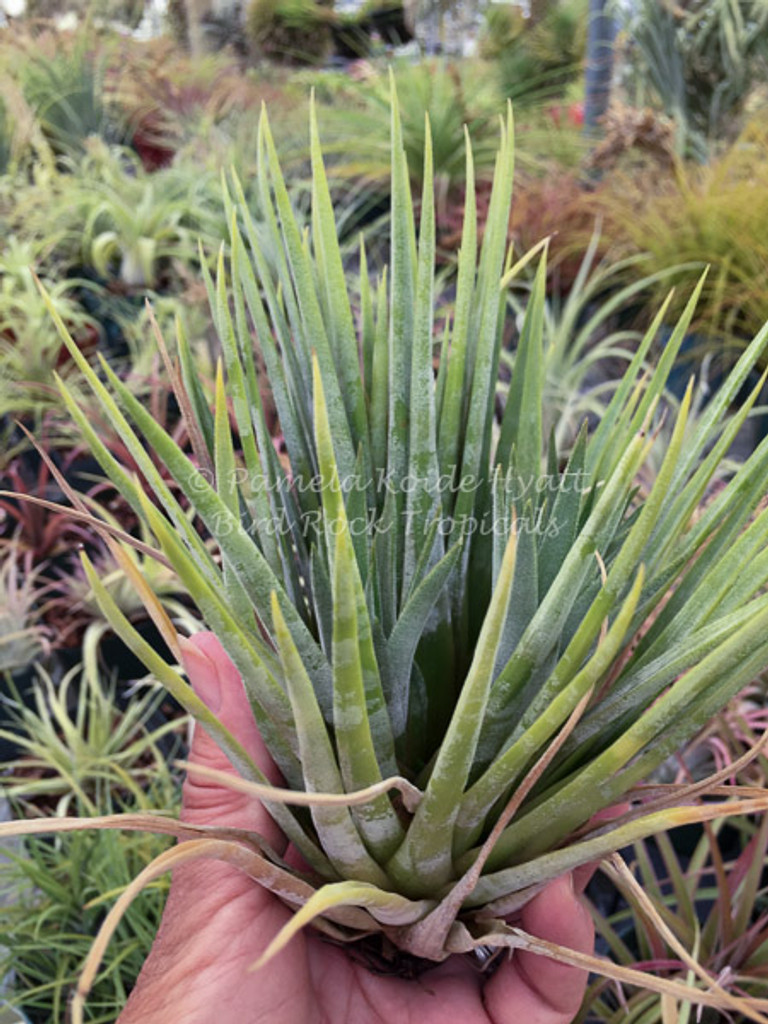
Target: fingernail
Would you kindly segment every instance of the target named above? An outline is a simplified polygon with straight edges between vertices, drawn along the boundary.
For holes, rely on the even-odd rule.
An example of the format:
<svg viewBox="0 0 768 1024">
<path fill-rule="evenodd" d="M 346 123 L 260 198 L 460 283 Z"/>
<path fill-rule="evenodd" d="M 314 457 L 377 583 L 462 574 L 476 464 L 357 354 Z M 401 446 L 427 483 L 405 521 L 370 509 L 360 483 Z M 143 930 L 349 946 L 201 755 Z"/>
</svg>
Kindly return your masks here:
<svg viewBox="0 0 768 1024">
<path fill-rule="evenodd" d="M 190 683 L 194 691 L 212 712 L 216 713 L 221 707 L 223 695 L 216 664 L 208 657 L 190 640 L 184 637 L 179 637 L 179 644 L 182 654 L 184 668 L 188 675 Z"/>
</svg>

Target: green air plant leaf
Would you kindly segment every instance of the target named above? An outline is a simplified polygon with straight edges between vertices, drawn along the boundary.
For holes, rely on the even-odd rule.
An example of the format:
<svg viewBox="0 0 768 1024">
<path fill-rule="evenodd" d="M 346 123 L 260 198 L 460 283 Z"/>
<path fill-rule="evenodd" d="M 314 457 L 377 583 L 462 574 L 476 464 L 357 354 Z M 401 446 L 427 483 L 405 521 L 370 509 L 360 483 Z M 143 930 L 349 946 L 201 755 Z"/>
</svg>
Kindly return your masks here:
<svg viewBox="0 0 768 1024">
<path fill-rule="evenodd" d="M 727 414 L 768 344 L 768 328 L 758 334 L 698 419 L 692 410 L 692 385 L 675 416 L 665 404 L 665 382 L 691 322 L 702 281 L 690 298 L 655 369 L 648 357 L 669 308 L 665 305 L 642 338 L 595 429 L 584 426 L 569 454 L 544 436 L 546 244 L 536 248 L 537 265 L 504 409 L 497 409 L 497 385 L 510 279 L 532 256 L 510 268 L 507 239 L 514 157 L 512 110 L 500 124 L 500 144 L 484 236 L 479 243 L 471 147 L 467 138 L 467 193 L 454 305 L 439 332 L 435 323 L 435 214 L 429 125 L 418 232 L 393 85 L 391 267 L 375 273 L 364 250 L 352 273 L 341 256 L 314 111 L 311 116 L 312 217 L 306 233 L 295 218 L 265 113 L 258 128 L 257 219 L 236 177 L 224 189 L 231 244 L 206 282 L 223 350 L 212 410 L 193 378 L 186 339 L 180 335 L 176 384 L 195 445 L 190 456 L 166 433 L 106 363 L 98 373 L 86 363 L 58 317 L 64 343 L 146 480 L 146 489 L 111 456 L 63 383 L 62 396 L 106 472 L 137 514 L 240 672 L 258 726 L 297 801 L 265 797 L 265 806 L 314 871 L 314 888 L 288 905 L 304 907 L 272 949 L 307 923 L 367 943 L 385 940 L 433 961 L 481 946 L 519 946 L 567 956 L 494 920 L 516 909 L 554 876 L 674 824 L 714 817 L 713 804 L 684 807 L 638 795 L 637 786 L 768 663 L 768 513 L 759 513 L 768 467 L 768 440 L 709 499 L 711 477 L 760 391 L 755 387 L 729 424 Z M 267 784 L 172 669 L 137 636 L 88 569 L 112 624 L 194 716 L 209 724 L 246 781 Z M 279 460 L 265 424 L 254 346 L 266 367 L 287 456 Z M 665 416 L 673 421 L 666 450 L 650 486 L 637 486 L 654 446 L 661 443 Z M 763 796 L 739 793 L 717 813 L 748 813 L 766 805 Z M 160 475 L 147 450 L 163 462 L 175 487 Z M 595 815 L 622 804 L 608 823 Z M 657 984 L 677 998 L 690 990 Z M 691 987 L 690 1000 L 716 998 Z M 650 801 L 630 808 L 627 794 Z M 417 787 L 418 802 L 400 783 Z"/>
</svg>

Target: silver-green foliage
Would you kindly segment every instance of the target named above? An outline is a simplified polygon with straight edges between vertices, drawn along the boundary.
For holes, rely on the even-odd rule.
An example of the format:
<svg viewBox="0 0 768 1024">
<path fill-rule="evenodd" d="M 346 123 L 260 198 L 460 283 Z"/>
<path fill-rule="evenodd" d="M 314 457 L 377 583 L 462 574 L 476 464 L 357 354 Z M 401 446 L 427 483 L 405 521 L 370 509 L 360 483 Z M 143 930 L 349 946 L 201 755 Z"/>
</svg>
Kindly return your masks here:
<svg viewBox="0 0 768 1024">
<path fill-rule="evenodd" d="M 512 191 L 513 131 L 511 111 L 502 125 L 495 179 L 482 246 L 478 242 L 471 149 L 467 147 L 467 201 L 453 317 L 437 333 L 434 318 L 435 227 L 430 144 L 426 150 L 418 232 L 415 222 L 396 103 L 393 112 L 391 268 L 371 281 L 360 249 L 360 310 L 352 308 L 313 116 L 311 231 L 301 232 L 292 212 L 266 116 L 258 124 L 260 226 L 279 255 L 273 271 L 235 179 L 225 195 L 231 236 L 214 278 L 207 281 L 223 353 L 212 412 L 179 336 L 182 398 L 195 458 L 188 458 L 106 364 L 100 378 L 80 359 L 86 377 L 143 473 L 153 501 L 113 459 L 64 387 L 62 394 L 107 474 L 136 509 L 241 673 L 256 720 L 290 788 L 314 793 L 354 792 L 398 775 L 416 782 L 422 791 L 417 808 L 384 795 L 353 807 L 318 799 L 310 814 L 269 801 L 273 815 L 325 884 L 296 920 L 304 921 L 348 903 L 366 907 L 366 927 L 383 927 L 402 947 L 435 958 L 480 941 L 473 908 L 505 914 L 538 883 L 670 823 L 670 812 L 629 817 L 603 833 L 573 833 L 641 780 L 768 661 L 768 511 L 755 513 L 764 492 L 768 442 L 764 442 L 698 516 L 709 480 L 753 403 L 757 389 L 735 417 L 723 418 L 768 340 L 766 329 L 752 342 L 696 424 L 688 423 L 691 389 L 683 401 L 658 474 L 641 502 L 634 483 L 653 442 L 659 399 L 693 313 L 697 290 L 673 332 L 656 369 L 648 375 L 648 352 L 667 309 L 662 309 L 640 342 L 598 425 L 588 437 L 585 429 L 565 463 L 543 432 L 544 259 L 534 278 L 505 407 L 496 415 L 496 384 L 505 309 L 506 226 Z M 254 331 L 266 366 L 291 468 L 282 463 L 268 434 L 252 348 Z M 136 637 L 92 577 L 116 628 L 197 714 L 200 709 L 178 676 Z M 145 448 L 163 461 L 216 545 L 211 550 L 166 485 Z M 247 778 L 267 780 L 210 715 L 204 717 Z M 450 928 L 457 915 L 471 928 L 464 947 Z"/>
</svg>

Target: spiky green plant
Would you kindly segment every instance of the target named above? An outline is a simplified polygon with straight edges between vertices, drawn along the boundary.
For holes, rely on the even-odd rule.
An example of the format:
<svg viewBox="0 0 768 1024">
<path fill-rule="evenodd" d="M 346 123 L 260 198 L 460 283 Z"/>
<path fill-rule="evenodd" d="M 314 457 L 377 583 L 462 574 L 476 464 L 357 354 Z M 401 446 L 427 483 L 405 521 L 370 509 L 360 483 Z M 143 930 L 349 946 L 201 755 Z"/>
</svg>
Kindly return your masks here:
<svg viewBox="0 0 768 1024">
<path fill-rule="evenodd" d="M 642 502 L 633 483 L 653 440 L 660 394 L 694 309 L 694 293 L 654 372 L 646 373 L 648 352 L 666 309 L 651 324 L 592 436 L 583 431 L 564 466 L 542 432 L 544 262 L 534 282 L 504 413 L 497 422 L 495 397 L 506 288 L 514 271 L 504 263 L 513 171 L 512 116 L 503 125 L 482 252 L 477 241 L 471 149 L 467 150 L 467 202 L 453 317 L 436 341 L 434 318 L 434 202 L 431 147 L 428 142 L 418 234 L 415 226 L 397 104 L 392 105 L 392 269 L 373 284 L 360 252 L 360 311 L 351 309 L 314 116 L 312 122 L 313 209 L 310 232 L 298 230 L 265 115 L 259 123 L 257 184 L 265 222 L 280 255 L 275 273 L 266 264 L 238 181 L 225 195 L 232 237 L 209 288 L 223 353 L 211 412 L 180 335 L 177 389 L 196 457 L 186 456 L 105 363 L 99 376 L 80 358 L 81 369 L 141 470 L 151 495 L 114 460 L 64 385 L 62 396 L 103 467 L 142 519 L 240 671 L 256 720 L 289 789 L 277 791 L 177 673 L 134 633 L 86 560 L 89 577 L 107 615 L 139 656 L 217 740 L 310 867 L 297 878 L 250 834 L 247 848 L 229 832 L 215 842 L 299 910 L 266 956 L 307 923 L 349 941 L 382 933 L 402 950 L 433 961 L 486 946 L 523 946 L 585 966 L 589 961 L 528 937 L 502 920 L 554 876 L 675 823 L 723 814 L 723 803 L 677 807 L 687 793 L 667 793 L 598 821 L 768 661 L 768 510 L 754 514 L 764 492 L 767 440 L 697 517 L 709 480 L 758 393 L 719 432 L 715 429 L 768 340 L 768 328 L 754 340 L 693 430 L 688 430 L 689 388 L 653 486 Z M 256 330 L 290 460 L 289 470 L 278 460 L 263 417 L 251 331 Z M 149 458 L 148 447 L 161 458 L 200 519 L 193 524 Z M 139 576 L 140 585 L 175 655 L 180 655 L 175 631 Z M 16 831 L 84 827 L 82 821 L 14 823 Z M 154 817 L 143 825 L 191 836 L 183 825 Z M 753 794 L 729 808 L 754 809 L 767 801 Z M 158 873 L 184 853 L 175 850 L 155 866 Z"/>
<path fill-rule="evenodd" d="M 609 372 L 612 363 L 622 366 L 630 362 L 643 332 L 626 329 L 610 330 L 608 326 L 616 312 L 630 306 L 636 296 L 690 269 L 688 265 L 667 267 L 626 283 L 626 275 L 642 267 L 645 258 L 637 255 L 613 262 L 597 259 L 600 241 L 600 228 L 598 224 L 583 255 L 577 272 L 564 298 L 555 293 L 545 301 L 542 312 L 543 426 L 545 433 L 552 432 L 558 451 L 564 451 L 577 435 L 582 422 L 588 416 L 599 419 L 610 396 L 621 381 L 621 373 Z M 507 296 L 517 323 L 522 323 L 531 282 L 520 279 L 512 282 Z M 507 368 L 512 379 L 516 352 L 504 346 L 501 351 L 501 366 Z M 505 394 L 508 386 L 503 382 L 499 389 Z M 608 296 L 599 302 L 594 299 L 601 296 Z"/>
</svg>

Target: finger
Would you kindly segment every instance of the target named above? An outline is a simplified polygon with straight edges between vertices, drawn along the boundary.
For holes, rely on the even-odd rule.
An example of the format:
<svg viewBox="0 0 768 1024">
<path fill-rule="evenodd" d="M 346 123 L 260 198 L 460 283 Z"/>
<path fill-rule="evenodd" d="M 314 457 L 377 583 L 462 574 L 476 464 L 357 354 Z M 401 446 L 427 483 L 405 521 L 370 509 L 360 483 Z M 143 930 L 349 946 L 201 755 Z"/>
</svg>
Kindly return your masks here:
<svg viewBox="0 0 768 1024">
<path fill-rule="evenodd" d="M 577 896 L 583 894 L 592 879 L 599 868 L 599 861 L 592 861 L 573 870 L 573 879 L 574 889 Z"/>
<path fill-rule="evenodd" d="M 523 950 L 516 950 L 510 963 L 496 973 L 485 987 L 485 1004 L 493 1024 L 515 1024 L 522 1019 L 531 1024 L 570 1024 L 582 1001 L 587 981 L 587 972 Z M 586 953 L 592 952 L 594 944 L 594 927 L 588 909 L 575 895 L 572 876 L 568 875 L 551 883 L 522 910 L 521 928 L 535 936 Z"/>
<path fill-rule="evenodd" d="M 256 725 L 240 675 L 213 633 L 200 632 L 190 639 L 180 638 L 185 670 L 196 693 L 240 743 L 270 780 L 279 786 L 281 777 L 264 744 Z M 235 791 L 190 772 L 184 784 L 182 798 L 182 820 L 194 823 L 232 826 L 257 831 L 278 848 L 285 844 L 282 834 L 258 799 Z M 189 758 L 190 762 L 236 775 L 229 760 L 203 726 L 195 724 Z"/>
</svg>

